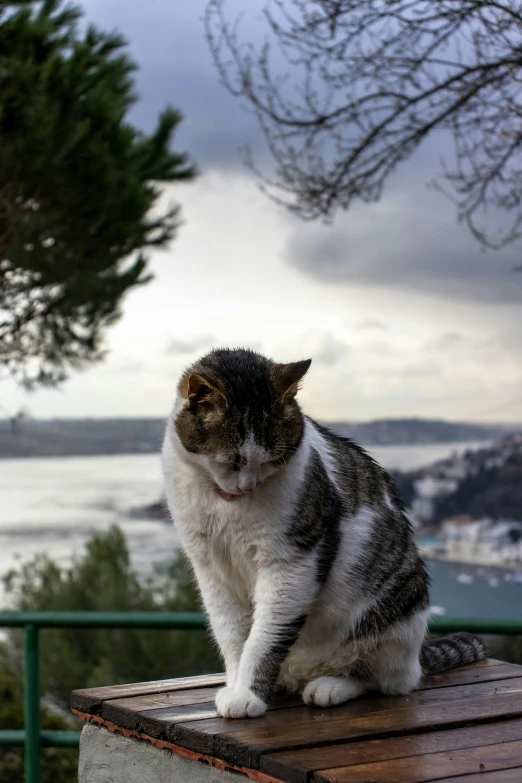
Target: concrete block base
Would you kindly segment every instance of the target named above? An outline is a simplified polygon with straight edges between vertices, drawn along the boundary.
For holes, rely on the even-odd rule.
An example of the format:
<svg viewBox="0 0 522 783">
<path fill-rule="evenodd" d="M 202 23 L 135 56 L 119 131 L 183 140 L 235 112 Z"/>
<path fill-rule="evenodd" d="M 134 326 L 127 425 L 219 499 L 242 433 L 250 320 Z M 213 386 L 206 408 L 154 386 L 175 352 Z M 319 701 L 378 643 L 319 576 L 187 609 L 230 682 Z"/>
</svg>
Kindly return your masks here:
<svg viewBox="0 0 522 783">
<path fill-rule="evenodd" d="M 237 776 L 213 767 L 177 756 L 168 750 L 160 750 L 149 742 L 125 737 L 121 734 L 112 732 L 101 726 L 89 723 L 83 727 L 80 743 L 79 783 L 237 783 Z"/>
</svg>

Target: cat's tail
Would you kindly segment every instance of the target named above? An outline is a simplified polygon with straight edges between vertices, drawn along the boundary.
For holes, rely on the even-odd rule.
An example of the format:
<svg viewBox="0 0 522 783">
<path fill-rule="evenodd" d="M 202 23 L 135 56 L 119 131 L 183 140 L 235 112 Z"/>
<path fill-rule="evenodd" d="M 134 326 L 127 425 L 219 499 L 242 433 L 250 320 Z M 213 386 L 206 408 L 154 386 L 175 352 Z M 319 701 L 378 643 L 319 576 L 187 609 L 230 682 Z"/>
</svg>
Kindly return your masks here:
<svg viewBox="0 0 522 783">
<path fill-rule="evenodd" d="M 433 674 L 446 671 L 463 665 L 473 663 L 487 657 L 487 648 L 485 643 L 478 637 L 468 633 L 460 632 L 436 639 L 423 642 L 420 653 L 420 661 L 422 669 L 425 674 Z"/>
</svg>

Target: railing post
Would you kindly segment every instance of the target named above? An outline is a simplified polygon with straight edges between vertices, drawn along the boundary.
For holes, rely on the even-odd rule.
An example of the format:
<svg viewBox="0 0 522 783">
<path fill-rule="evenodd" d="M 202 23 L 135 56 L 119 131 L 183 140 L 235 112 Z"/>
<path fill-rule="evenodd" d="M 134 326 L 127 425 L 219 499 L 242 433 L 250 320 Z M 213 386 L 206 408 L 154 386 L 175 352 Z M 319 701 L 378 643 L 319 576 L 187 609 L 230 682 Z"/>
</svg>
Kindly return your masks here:
<svg viewBox="0 0 522 783">
<path fill-rule="evenodd" d="M 37 625 L 29 624 L 25 628 L 25 667 L 24 690 L 24 721 L 26 734 L 25 755 L 25 777 L 26 783 L 40 783 L 40 699 L 39 676 L 39 629 Z"/>
</svg>

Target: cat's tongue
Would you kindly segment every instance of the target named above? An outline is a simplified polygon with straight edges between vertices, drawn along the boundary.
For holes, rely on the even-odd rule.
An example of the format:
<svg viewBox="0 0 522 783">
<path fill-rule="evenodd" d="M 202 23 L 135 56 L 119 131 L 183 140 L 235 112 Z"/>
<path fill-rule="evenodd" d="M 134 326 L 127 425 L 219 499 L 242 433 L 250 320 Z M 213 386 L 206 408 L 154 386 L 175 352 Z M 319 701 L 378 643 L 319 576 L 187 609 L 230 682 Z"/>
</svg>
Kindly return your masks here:
<svg viewBox="0 0 522 783">
<path fill-rule="evenodd" d="M 219 487 L 218 488 L 218 492 L 219 496 L 225 500 L 230 501 L 236 500 L 235 499 L 239 496 L 234 494 L 226 492 Z"/>
</svg>

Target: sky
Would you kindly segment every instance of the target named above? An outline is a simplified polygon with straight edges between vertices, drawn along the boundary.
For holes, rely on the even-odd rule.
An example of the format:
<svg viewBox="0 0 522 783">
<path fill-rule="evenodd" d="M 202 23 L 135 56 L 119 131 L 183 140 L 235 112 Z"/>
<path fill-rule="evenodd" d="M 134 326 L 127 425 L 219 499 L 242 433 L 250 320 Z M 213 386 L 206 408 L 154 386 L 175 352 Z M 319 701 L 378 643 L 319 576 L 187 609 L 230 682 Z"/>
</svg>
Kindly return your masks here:
<svg viewBox="0 0 522 783">
<path fill-rule="evenodd" d="M 522 422 L 522 276 L 511 273 L 520 260 L 520 247 L 496 253 L 482 251 L 465 227 L 458 224 L 452 202 L 426 185 L 440 170 L 440 158 L 450 149 L 444 136 L 432 139 L 390 179 L 379 204 L 358 206 L 337 216 L 332 226 L 301 221 L 262 195 L 254 177 L 242 162 L 240 147 L 249 142 L 262 162 L 265 153 L 255 120 L 222 88 L 206 45 L 202 19 L 205 2 L 83 0 L 87 18 L 105 30 L 118 29 L 130 42 L 130 53 L 139 66 L 137 88 L 140 98 L 130 117 L 141 129 L 151 130 L 161 109 L 169 103 L 185 115 L 173 148 L 189 152 L 201 172 L 196 182 L 168 187 L 161 199 L 182 205 L 183 226 L 170 248 L 150 254 L 153 282 L 130 293 L 124 303 L 122 320 L 107 333 L 107 360 L 73 376 L 58 389 L 27 394 L 9 382 L 2 383 L 0 402 L 10 413 L 24 407 L 33 417 L 166 416 L 173 401 L 178 376 L 195 358 L 215 346 L 252 347 L 280 362 L 312 358 L 312 365 L 299 396 L 306 412 L 324 420 L 361 420 L 413 416 L 487 422 Z M 255 19 L 250 32 L 254 40 L 263 34 Z M 242 0 L 233 0 L 232 10 L 241 8 Z"/>
</svg>

